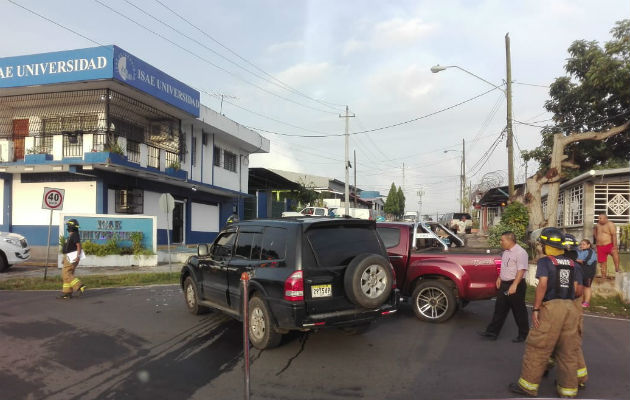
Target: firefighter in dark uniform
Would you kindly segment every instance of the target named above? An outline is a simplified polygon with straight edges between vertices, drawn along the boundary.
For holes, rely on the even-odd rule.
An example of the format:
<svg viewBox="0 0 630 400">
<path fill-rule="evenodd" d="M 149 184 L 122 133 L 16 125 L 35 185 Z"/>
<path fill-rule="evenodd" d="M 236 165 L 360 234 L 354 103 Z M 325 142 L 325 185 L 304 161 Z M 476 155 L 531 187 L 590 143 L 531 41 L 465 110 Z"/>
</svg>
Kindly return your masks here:
<svg viewBox="0 0 630 400">
<path fill-rule="evenodd" d="M 530 331 L 527 339 L 520 377 L 517 383 L 511 383 L 508 388 L 515 393 L 528 396 L 537 396 L 539 385 L 546 368 L 548 361 L 555 349 L 555 357 L 558 367 L 557 385 L 556 389 L 560 398 L 571 398 L 577 396 L 578 386 L 577 374 L 578 354 L 580 347 L 580 337 L 578 331 L 579 315 L 574 302 L 575 297 L 581 296 L 581 285 L 577 286 L 576 282 L 582 283 L 581 269 L 569 258 L 564 255 L 564 235 L 556 228 L 549 227 L 542 230 L 539 238 L 546 256 L 538 260 L 536 275 L 539 281 L 536 291 L 532 316 L 533 327 Z"/>
<path fill-rule="evenodd" d="M 79 223 L 75 218 L 67 220 L 66 224 L 69 235 L 63 247 L 62 251 L 64 255 L 63 260 L 62 278 L 63 280 L 62 294 L 57 298 L 62 299 L 70 299 L 75 290 L 78 294 L 84 294 L 86 287 L 79 279 L 74 276 L 74 272 L 80 260 L 81 246 L 79 231 Z"/>
</svg>

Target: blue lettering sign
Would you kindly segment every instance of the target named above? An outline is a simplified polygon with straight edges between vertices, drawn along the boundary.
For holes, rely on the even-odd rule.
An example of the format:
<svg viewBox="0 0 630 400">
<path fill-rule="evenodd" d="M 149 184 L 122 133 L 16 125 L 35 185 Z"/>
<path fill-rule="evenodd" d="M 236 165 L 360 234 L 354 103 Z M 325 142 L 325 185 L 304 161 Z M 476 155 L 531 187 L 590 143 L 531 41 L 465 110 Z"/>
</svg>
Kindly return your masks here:
<svg viewBox="0 0 630 400">
<path fill-rule="evenodd" d="M 141 60 L 114 45 L 114 78 L 179 108 L 197 117 L 199 116 L 200 104 L 200 96 L 199 92 Z"/>
</svg>

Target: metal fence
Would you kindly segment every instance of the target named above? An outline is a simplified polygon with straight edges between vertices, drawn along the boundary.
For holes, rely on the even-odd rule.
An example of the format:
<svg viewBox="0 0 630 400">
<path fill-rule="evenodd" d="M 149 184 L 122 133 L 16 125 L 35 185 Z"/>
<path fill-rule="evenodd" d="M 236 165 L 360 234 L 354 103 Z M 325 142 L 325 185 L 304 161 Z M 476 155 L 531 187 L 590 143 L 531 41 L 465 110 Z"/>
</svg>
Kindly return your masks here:
<svg viewBox="0 0 630 400">
<path fill-rule="evenodd" d="M 160 165 L 160 149 L 156 147 L 151 146 L 147 146 L 148 152 L 147 166 L 159 169 Z"/>
</svg>

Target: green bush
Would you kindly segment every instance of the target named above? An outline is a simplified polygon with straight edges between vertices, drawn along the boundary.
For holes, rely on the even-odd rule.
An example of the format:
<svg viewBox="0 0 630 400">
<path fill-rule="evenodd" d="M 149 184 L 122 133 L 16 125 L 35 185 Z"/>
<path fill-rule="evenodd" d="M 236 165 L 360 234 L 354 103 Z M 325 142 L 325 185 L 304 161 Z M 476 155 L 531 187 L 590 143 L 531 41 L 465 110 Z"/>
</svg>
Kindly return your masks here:
<svg viewBox="0 0 630 400">
<path fill-rule="evenodd" d="M 110 239 L 104 244 L 100 244 L 94 243 L 88 240 L 82 242 L 82 248 L 86 255 L 104 256 L 111 255 L 153 255 L 154 253 L 149 249 L 142 247 L 143 234 L 140 232 L 134 232 L 129 236 L 132 243 L 132 247 L 120 246 L 119 244 L 117 235 Z M 59 237 L 60 252 L 62 251 L 66 238 L 62 236 Z"/>
<path fill-rule="evenodd" d="M 527 247 L 526 242 L 526 234 L 529 221 L 529 217 L 527 209 L 522 203 L 515 202 L 505 207 L 500 223 L 490 228 L 488 238 L 490 246 L 495 247 L 500 247 L 500 238 L 502 233 L 508 231 L 514 232 L 516 236 L 518 244 L 525 248 Z"/>
</svg>

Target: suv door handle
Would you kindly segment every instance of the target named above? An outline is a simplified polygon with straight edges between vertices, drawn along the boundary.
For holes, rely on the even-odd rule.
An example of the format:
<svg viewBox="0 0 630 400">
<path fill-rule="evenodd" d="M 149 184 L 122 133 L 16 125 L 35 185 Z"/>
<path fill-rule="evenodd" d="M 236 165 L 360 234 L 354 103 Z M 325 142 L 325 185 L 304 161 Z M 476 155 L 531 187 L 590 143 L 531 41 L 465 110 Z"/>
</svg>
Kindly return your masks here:
<svg viewBox="0 0 630 400">
<path fill-rule="evenodd" d="M 387 257 L 397 259 L 401 259 L 404 257 L 401 255 L 391 255 Z"/>
</svg>

